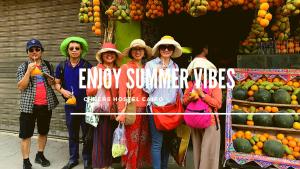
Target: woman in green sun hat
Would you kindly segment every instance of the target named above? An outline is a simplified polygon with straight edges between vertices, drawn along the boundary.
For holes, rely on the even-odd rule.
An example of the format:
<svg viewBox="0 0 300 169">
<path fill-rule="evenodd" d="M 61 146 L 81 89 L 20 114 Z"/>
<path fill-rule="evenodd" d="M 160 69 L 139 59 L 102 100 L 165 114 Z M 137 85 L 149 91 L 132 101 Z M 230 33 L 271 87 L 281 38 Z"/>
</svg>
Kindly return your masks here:
<svg viewBox="0 0 300 169">
<path fill-rule="evenodd" d="M 70 155 L 69 162 L 62 169 L 70 169 L 74 167 L 78 164 L 79 152 L 79 132 L 81 126 L 83 138 L 87 132 L 87 126 L 85 122 L 85 115 L 71 115 L 71 113 L 80 113 L 85 112 L 85 103 L 84 99 L 86 96 L 86 89 L 79 89 L 79 72 L 80 68 L 91 68 L 92 66 L 89 62 L 83 59 L 86 55 L 88 51 L 88 44 L 84 38 L 78 37 L 69 37 L 64 39 L 60 46 L 60 51 L 63 56 L 66 57 L 66 60 L 59 63 L 59 64 L 56 68 L 56 83 L 55 87 L 57 91 L 61 94 L 66 101 L 69 99 L 72 98 L 73 99 L 72 103 L 66 102 L 65 107 L 66 122 L 68 130 L 69 136 L 69 151 Z M 84 145 L 82 154 L 84 163 L 84 169 L 88 169 L 91 168 L 91 148 L 89 143 Z M 86 73 L 84 75 L 86 80 L 87 78 Z M 82 82 L 85 86 L 86 81 Z"/>
</svg>

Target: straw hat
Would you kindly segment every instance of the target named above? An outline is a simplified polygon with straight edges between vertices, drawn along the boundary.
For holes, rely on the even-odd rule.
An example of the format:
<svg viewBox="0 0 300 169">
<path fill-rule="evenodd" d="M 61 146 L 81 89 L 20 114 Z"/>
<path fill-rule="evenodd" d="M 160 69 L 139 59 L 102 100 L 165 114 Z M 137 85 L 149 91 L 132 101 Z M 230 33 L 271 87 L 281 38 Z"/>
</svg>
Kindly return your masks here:
<svg viewBox="0 0 300 169">
<path fill-rule="evenodd" d="M 159 46 L 162 45 L 174 45 L 175 47 L 175 49 L 171 57 L 173 58 L 177 58 L 181 56 L 182 54 L 182 49 L 179 43 L 177 41 L 176 42 L 172 36 L 163 36 L 160 41 L 157 42 L 154 46 L 152 50 L 153 57 L 154 56 L 159 56 L 158 49 L 159 51 Z"/>
<path fill-rule="evenodd" d="M 151 58 L 152 56 L 152 48 L 146 45 L 146 43 L 141 39 L 136 39 L 131 42 L 129 47 L 125 49 L 124 50 L 122 54 L 124 55 L 122 56 L 129 56 L 129 53 L 131 49 L 137 47 L 144 48 L 148 58 Z"/>
<path fill-rule="evenodd" d="M 86 55 L 88 51 L 88 44 L 86 40 L 80 37 L 69 37 L 65 39 L 64 39 L 61 44 L 60 47 L 60 51 L 63 56 L 68 57 L 68 47 L 71 41 L 72 42 L 76 42 L 80 44 L 81 44 L 82 48 L 81 58 L 84 58 Z"/>
<path fill-rule="evenodd" d="M 101 57 L 102 53 L 109 52 L 115 52 L 117 56 L 117 57 L 121 57 L 122 55 L 120 51 L 118 50 L 117 49 L 115 44 L 109 42 L 105 42 L 107 43 L 104 43 L 101 49 L 101 50 L 98 51 L 96 55 L 96 58 L 98 62 L 101 62 Z"/>
<path fill-rule="evenodd" d="M 189 65 L 187 69 L 190 75 L 191 72 L 192 74 L 192 70 L 195 69 L 199 68 L 208 69 L 212 69 L 217 70 L 216 66 L 211 62 L 206 59 L 202 58 L 195 58 Z"/>
</svg>

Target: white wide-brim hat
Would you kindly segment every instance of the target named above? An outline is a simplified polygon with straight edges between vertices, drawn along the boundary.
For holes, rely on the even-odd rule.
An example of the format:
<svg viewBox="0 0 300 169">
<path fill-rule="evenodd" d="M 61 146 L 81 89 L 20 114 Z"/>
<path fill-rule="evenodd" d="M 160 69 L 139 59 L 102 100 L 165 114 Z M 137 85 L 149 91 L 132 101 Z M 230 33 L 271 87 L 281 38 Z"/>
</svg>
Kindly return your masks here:
<svg viewBox="0 0 300 169">
<path fill-rule="evenodd" d="M 106 43 L 104 43 L 102 47 L 103 48 L 99 50 L 96 55 L 96 58 L 98 62 L 101 62 L 101 57 L 102 53 L 109 52 L 115 52 L 118 58 L 121 58 L 122 56 L 121 52 L 118 50 L 116 48 L 115 44 L 108 42 Z"/>
<path fill-rule="evenodd" d="M 157 42 L 154 46 L 152 50 L 153 57 L 154 56 L 159 56 L 159 46 L 162 45 L 174 45 L 175 47 L 175 49 L 171 57 L 173 58 L 177 58 L 181 56 L 182 54 L 182 48 L 180 44 L 176 41 L 174 39 L 172 36 L 163 36 L 160 41 Z"/>
<path fill-rule="evenodd" d="M 141 39 L 136 39 L 131 42 L 129 47 L 125 49 L 124 50 L 122 53 L 123 56 L 128 56 L 131 49 L 137 47 L 144 48 L 147 56 L 149 58 L 153 57 L 152 56 L 152 48 L 146 45 L 145 41 L 144 41 Z"/>
<path fill-rule="evenodd" d="M 190 75 L 191 72 L 192 74 L 193 69 L 199 69 L 197 68 L 208 69 L 212 69 L 217 70 L 216 66 L 211 62 L 209 60 L 202 58 L 195 58 L 189 65 L 187 69 Z"/>
</svg>

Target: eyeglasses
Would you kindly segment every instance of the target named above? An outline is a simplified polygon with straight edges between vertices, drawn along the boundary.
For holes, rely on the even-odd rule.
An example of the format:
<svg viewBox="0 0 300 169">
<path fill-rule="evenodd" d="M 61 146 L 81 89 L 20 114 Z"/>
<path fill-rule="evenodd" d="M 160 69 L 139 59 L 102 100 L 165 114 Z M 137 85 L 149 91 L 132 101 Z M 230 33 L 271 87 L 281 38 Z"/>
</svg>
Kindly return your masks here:
<svg viewBox="0 0 300 169">
<path fill-rule="evenodd" d="M 158 47 L 160 48 L 158 49 L 162 50 L 166 50 L 167 49 L 169 51 L 174 51 L 175 50 L 175 46 L 171 45 L 162 45 Z"/>
<path fill-rule="evenodd" d="M 77 51 L 81 50 L 80 49 L 79 47 L 70 47 L 69 50 L 72 51 L 75 49 Z"/>
<path fill-rule="evenodd" d="M 41 48 L 30 48 L 28 51 L 32 53 L 32 52 L 37 51 L 35 52 L 40 52 L 41 50 Z"/>
</svg>

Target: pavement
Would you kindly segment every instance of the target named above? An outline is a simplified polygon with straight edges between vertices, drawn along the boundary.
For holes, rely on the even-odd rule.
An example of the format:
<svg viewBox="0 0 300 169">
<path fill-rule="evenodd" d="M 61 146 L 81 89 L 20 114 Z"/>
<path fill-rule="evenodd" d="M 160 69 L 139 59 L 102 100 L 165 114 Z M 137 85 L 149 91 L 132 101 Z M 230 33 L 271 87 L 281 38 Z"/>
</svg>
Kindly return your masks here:
<svg viewBox="0 0 300 169">
<path fill-rule="evenodd" d="M 30 160 L 33 166 L 32 169 L 61 169 L 67 162 L 69 158 L 68 151 L 68 141 L 63 139 L 53 138 L 48 138 L 46 149 L 44 153 L 46 158 L 51 162 L 50 166 L 45 168 L 38 164 L 34 163 L 35 155 L 37 151 L 37 137 L 33 136 L 31 141 L 31 147 Z M 20 147 L 20 140 L 17 133 L 11 133 L 3 131 L 0 131 L 0 169 L 22 169 L 22 162 L 23 164 L 22 157 Z M 170 158 L 169 163 L 169 169 L 193 169 L 192 152 L 188 150 L 187 159 L 187 163 L 186 167 L 178 167 L 172 158 Z M 72 169 L 83 169 L 83 163 L 81 158 L 79 161 L 79 165 Z M 119 164 L 113 164 L 113 169 L 123 169 Z M 80 148 L 82 148 L 82 144 L 81 146 Z"/>
</svg>

